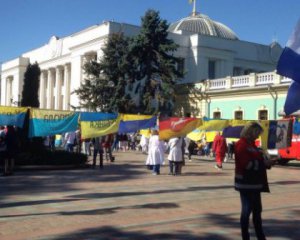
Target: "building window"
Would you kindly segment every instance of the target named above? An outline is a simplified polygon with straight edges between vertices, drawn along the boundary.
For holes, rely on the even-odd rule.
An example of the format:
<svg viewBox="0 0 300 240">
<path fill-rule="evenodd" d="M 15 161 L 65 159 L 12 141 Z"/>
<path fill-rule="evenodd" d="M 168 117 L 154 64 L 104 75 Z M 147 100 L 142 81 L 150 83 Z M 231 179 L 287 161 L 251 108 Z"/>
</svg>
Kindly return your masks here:
<svg viewBox="0 0 300 240">
<path fill-rule="evenodd" d="M 261 120 L 268 120 L 268 110 L 259 110 L 258 115 L 258 119 Z"/>
<path fill-rule="evenodd" d="M 243 70 L 239 67 L 234 67 L 233 70 L 233 76 L 238 76 L 243 75 Z"/>
<path fill-rule="evenodd" d="M 216 119 L 221 119 L 221 113 L 218 111 L 214 112 L 213 113 L 213 118 Z"/>
<path fill-rule="evenodd" d="M 243 120 L 243 112 L 241 111 L 235 111 L 234 114 L 234 119 L 239 120 Z"/>
<path fill-rule="evenodd" d="M 215 74 L 216 66 L 216 61 L 210 60 L 209 59 L 208 66 L 208 78 L 211 79 L 215 79 L 215 75 L 217 74 Z"/>
</svg>

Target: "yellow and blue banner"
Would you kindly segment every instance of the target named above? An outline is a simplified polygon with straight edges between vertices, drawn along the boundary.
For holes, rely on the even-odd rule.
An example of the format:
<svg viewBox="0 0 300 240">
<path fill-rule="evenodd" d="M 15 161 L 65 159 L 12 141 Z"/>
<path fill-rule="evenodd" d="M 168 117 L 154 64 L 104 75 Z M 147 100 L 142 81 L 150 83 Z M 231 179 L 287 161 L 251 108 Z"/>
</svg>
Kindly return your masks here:
<svg viewBox="0 0 300 240">
<path fill-rule="evenodd" d="M 121 114 L 121 119 L 118 132 L 121 133 L 131 133 L 136 132 L 142 129 L 146 129 L 155 127 L 157 124 L 157 117 L 152 115 L 145 115 L 125 114 Z"/>
<path fill-rule="evenodd" d="M 120 115 L 116 113 L 111 113 L 89 112 L 82 112 L 80 116 L 81 136 L 84 139 L 88 138 L 92 138 L 102 136 L 109 134 L 118 132 L 120 120 L 121 120 L 121 115 Z"/>
<path fill-rule="evenodd" d="M 71 131 L 76 131 L 78 127 L 79 112 L 65 111 L 38 109 L 33 108 L 30 110 L 29 131 L 29 137 L 40 137 L 59 134 Z"/>
<path fill-rule="evenodd" d="M 20 127 L 18 128 L 22 128 L 24 123 L 25 116 L 28 109 L 27 107 L 16 107 L 0 106 L 0 126 L 10 125 Z"/>
<path fill-rule="evenodd" d="M 215 119 L 203 119 L 202 125 L 198 128 L 199 130 L 212 131 L 221 131 L 226 127 L 227 127 L 231 124 L 230 121 L 231 120 Z"/>
<path fill-rule="evenodd" d="M 149 129 L 143 129 L 139 131 L 140 134 L 145 136 L 146 138 L 150 138 L 151 134 L 151 130 Z"/>
</svg>

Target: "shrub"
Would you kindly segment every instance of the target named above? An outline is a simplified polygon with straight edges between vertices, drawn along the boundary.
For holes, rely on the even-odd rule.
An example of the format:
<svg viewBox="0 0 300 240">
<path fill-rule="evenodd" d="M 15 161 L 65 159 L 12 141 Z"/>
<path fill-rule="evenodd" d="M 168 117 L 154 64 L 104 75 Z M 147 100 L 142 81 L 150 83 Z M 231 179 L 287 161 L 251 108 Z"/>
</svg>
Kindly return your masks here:
<svg viewBox="0 0 300 240">
<path fill-rule="evenodd" d="M 87 157 L 85 154 L 79 153 L 74 152 L 72 153 L 62 150 L 57 150 L 53 151 L 47 150 L 45 148 L 45 150 L 33 153 L 31 152 L 23 152 L 19 153 L 16 157 L 16 165 L 83 165 L 87 163 Z"/>
</svg>

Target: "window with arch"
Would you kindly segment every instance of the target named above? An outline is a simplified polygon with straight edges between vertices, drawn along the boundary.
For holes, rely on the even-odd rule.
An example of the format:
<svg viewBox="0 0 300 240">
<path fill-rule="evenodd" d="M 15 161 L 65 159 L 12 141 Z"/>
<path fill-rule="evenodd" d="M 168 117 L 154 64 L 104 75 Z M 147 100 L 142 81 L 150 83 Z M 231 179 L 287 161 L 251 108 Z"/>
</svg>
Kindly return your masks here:
<svg viewBox="0 0 300 240">
<path fill-rule="evenodd" d="M 259 110 L 258 113 L 258 119 L 261 120 L 268 120 L 268 110 Z"/>
<path fill-rule="evenodd" d="M 243 120 L 243 111 L 238 110 L 234 112 L 234 119 L 239 120 Z"/>
<path fill-rule="evenodd" d="M 214 112 L 213 113 L 213 118 L 216 119 L 221 119 L 221 112 L 220 111 L 216 111 Z"/>
</svg>

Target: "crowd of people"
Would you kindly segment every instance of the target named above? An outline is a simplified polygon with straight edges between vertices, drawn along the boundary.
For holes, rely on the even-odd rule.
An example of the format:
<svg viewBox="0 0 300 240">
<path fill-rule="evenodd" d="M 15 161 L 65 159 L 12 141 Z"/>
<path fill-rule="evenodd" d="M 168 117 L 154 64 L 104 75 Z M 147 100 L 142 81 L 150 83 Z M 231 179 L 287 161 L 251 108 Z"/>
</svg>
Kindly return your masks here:
<svg viewBox="0 0 300 240">
<path fill-rule="evenodd" d="M 257 238 L 261 240 L 266 239 L 263 231 L 261 214 L 262 210 L 261 193 L 269 191 L 266 169 L 270 168 L 273 163 L 262 150 L 255 145 L 255 140 L 263 133 L 263 129 L 258 123 L 254 122 L 245 126 L 242 131 L 240 139 L 236 142 L 232 141 L 227 141 L 219 131 L 212 142 L 207 142 L 205 138 L 196 142 L 185 137 L 173 137 L 167 141 L 159 140 L 159 133 L 157 129 L 152 129 L 149 137 L 137 133 L 127 134 L 110 134 L 103 136 L 90 139 L 82 139 L 79 130 L 72 132 L 68 132 L 60 136 L 49 136 L 44 138 L 44 145 L 53 151 L 57 147 L 63 147 L 66 151 L 73 152 L 82 152 L 87 155 L 92 156 L 92 167 L 95 168 L 97 164 L 97 159 L 99 155 L 99 166 L 102 170 L 104 160 L 112 162 L 114 161 L 113 151 L 118 151 L 137 150 L 142 152 L 147 155 L 145 163 L 147 168 L 151 169 L 153 175 L 159 175 L 161 166 L 165 164 L 165 155 L 167 155 L 169 170 L 169 174 L 174 176 L 181 175 L 183 166 L 185 165 L 185 153 L 190 161 L 192 154 L 204 156 L 214 156 L 216 163 L 215 168 L 222 171 L 223 163 L 227 159 L 235 159 L 235 189 L 240 192 L 241 208 L 241 214 L 240 221 L 242 240 L 249 240 L 249 218 L 252 212 L 253 222 Z M 4 160 L 4 175 L 9 175 L 13 174 L 15 157 L 18 147 L 18 139 L 16 127 L 11 126 L 0 127 L 0 158 Z"/>
</svg>

